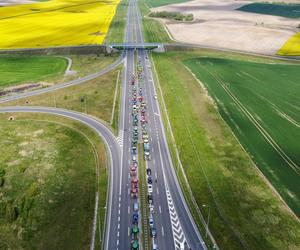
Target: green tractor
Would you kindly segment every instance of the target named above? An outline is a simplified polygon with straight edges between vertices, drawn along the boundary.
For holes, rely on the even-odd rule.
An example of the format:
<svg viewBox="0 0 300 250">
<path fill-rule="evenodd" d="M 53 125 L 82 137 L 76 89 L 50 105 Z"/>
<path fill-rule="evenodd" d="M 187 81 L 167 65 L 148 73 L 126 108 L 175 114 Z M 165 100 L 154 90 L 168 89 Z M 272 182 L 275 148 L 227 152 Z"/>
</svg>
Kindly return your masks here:
<svg viewBox="0 0 300 250">
<path fill-rule="evenodd" d="M 135 240 L 131 242 L 131 250 L 138 250 L 139 249 L 139 245 L 138 240 Z"/>
</svg>

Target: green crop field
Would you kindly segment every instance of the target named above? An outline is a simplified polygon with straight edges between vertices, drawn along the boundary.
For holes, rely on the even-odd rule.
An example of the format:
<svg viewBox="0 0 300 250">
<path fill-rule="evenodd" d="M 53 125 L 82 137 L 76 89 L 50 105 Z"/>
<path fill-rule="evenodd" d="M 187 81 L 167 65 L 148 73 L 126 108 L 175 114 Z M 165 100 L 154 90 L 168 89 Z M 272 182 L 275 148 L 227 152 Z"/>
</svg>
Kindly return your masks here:
<svg viewBox="0 0 300 250">
<path fill-rule="evenodd" d="M 281 63 L 281 61 L 221 52 L 216 52 L 202 49 L 198 51 L 188 52 L 171 52 L 160 54 L 153 54 L 154 63 L 159 82 L 157 84 L 160 103 L 170 149 L 175 169 L 192 213 L 200 230 L 205 234 L 205 229 L 201 224 L 195 204 L 191 201 L 189 192 L 180 167 L 175 150 L 177 147 L 179 157 L 193 195 L 198 206 L 207 221 L 209 205 L 210 209 L 210 217 L 209 228 L 221 249 L 300 249 L 300 223 L 265 180 L 249 156 L 243 149 L 238 141 L 220 115 L 212 99 L 203 86 L 191 73 L 183 63 L 193 65 L 198 72 L 197 66 L 194 62 L 201 59 L 189 61 L 189 59 L 205 57 L 219 57 L 238 60 L 248 61 L 256 62 L 252 65 L 271 67 L 273 65 L 257 63 Z M 233 68 L 229 64 L 230 60 L 226 60 L 224 71 L 230 74 Z M 174 137 L 173 141 L 165 114 L 165 106 Z M 160 94 L 161 90 L 165 105 L 164 107 Z M 238 65 L 243 66 L 242 62 L 235 61 Z M 211 61 L 210 67 L 214 67 Z M 284 85 L 289 81 L 285 80 Z"/>
<path fill-rule="evenodd" d="M 0 230 L 0 249 L 88 249 L 91 237 L 95 202 L 95 194 L 97 186 L 99 186 L 99 216 L 97 225 L 103 225 L 107 187 L 106 160 L 104 145 L 94 131 L 79 123 L 65 118 L 40 114 L 21 114 L 13 113 L 15 120 L 9 121 L 9 114 L 0 114 Z M 97 227 L 97 240 L 99 237 L 100 227 Z M 99 169 L 99 178 L 97 178 L 95 169 Z M 95 245 L 99 248 L 98 239 Z"/>
<path fill-rule="evenodd" d="M 243 6 L 237 9 L 242 11 L 249 12 L 264 14 L 271 15 L 286 17 L 291 18 L 299 18 L 300 16 L 300 4 L 285 4 L 265 3 L 252 3 Z"/>
<path fill-rule="evenodd" d="M 0 89 L 13 85 L 24 83 L 30 83 L 40 81 L 58 76 L 64 73 L 67 66 L 67 61 L 65 58 L 46 56 L 0 56 Z"/>
<path fill-rule="evenodd" d="M 222 116 L 250 154 L 257 165 L 294 212 L 300 217 L 300 145 L 299 141 L 300 135 L 300 99 L 299 95 L 300 91 L 300 65 L 274 64 L 265 64 L 233 60 L 214 58 L 200 58 L 185 61 L 185 65 L 189 67 L 199 80 L 203 82 L 215 100 Z"/>
<path fill-rule="evenodd" d="M 126 0 L 122 0 L 119 4 L 117 8 L 116 13 L 112 21 L 108 31 L 105 39 L 105 43 L 109 44 L 112 43 L 122 43 L 124 40 L 124 35 L 126 23 L 126 15 L 127 11 L 128 3 Z"/>
</svg>

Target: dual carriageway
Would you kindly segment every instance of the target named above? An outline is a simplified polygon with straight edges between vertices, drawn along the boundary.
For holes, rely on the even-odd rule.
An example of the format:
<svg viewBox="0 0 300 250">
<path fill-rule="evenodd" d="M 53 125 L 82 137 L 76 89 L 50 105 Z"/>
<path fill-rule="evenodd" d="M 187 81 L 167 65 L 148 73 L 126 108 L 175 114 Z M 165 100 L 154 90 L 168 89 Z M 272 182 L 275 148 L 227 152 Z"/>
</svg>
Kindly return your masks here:
<svg viewBox="0 0 300 250">
<path fill-rule="evenodd" d="M 0 112 L 34 112 L 55 114 L 80 121 L 95 130 L 102 138 L 106 144 L 110 160 L 109 190 L 104 241 L 104 249 L 109 250 L 115 249 L 120 250 L 130 249 L 138 245 L 146 250 L 155 247 L 162 250 L 183 249 L 206 249 L 205 244 L 197 228 L 186 203 L 175 173 L 168 146 L 163 124 L 152 71 L 152 66 L 148 50 L 149 46 L 144 41 L 141 25 L 141 17 L 136 0 L 129 0 L 127 16 L 127 22 L 124 40 L 125 45 L 119 59 L 111 65 L 98 73 L 65 83 L 39 90 L 29 92 L 18 95 L 1 98 L 0 103 L 48 92 L 74 85 L 80 84 L 106 73 L 120 64 L 124 64 L 122 79 L 122 92 L 119 122 L 119 134 L 117 139 L 110 130 L 98 120 L 87 115 L 72 111 L 45 107 L 11 107 L 1 108 Z M 147 134 L 148 139 L 150 159 L 141 164 L 143 160 L 138 155 L 143 153 L 140 146 L 134 153 L 133 146 L 143 145 L 142 134 Z M 139 176 L 143 176 L 144 182 L 134 186 L 137 197 L 133 193 L 133 182 L 137 182 Z M 138 138 L 135 144 L 133 135 L 134 131 L 138 131 Z M 135 174 L 131 171 L 133 166 L 138 167 Z M 138 108 L 133 113 L 133 104 Z M 139 233 L 133 232 L 139 227 Z M 138 123 L 133 123 L 136 116 Z M 134 204 L 139 204 L 138 211 Z M 152 181 L 147 183 L 150 176 Z M 143 196 L 144 202 L 140 203 Z M 144 189 L 140 188 L 143 183 Z"/>
</svg>

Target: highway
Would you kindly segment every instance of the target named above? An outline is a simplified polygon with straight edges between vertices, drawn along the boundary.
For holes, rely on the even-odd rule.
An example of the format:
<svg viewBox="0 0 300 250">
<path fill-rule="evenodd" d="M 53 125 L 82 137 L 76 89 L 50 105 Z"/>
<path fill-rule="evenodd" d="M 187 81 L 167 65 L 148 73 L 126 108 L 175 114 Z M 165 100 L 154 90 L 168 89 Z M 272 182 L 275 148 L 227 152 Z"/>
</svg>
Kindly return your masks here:
<svg viewBox="0 0 300 250">
<path fill-rule="evenodd" d="M 147 120 L 146 129 L 149 136 L 150 152 L 150 160 L 146 162 L 146 167 L 152 171 L 151 175 L 154 181 L 152 190 L 154 210 L 153 219 L 157 234 L 155 238 L 150 238 L 149 233 L 145 236 L 150 239 L 151 245 L 156 244 L 159 249 L 167 250 L 180 249 L 207 249 L 196 226 L 186 203 L 175 173 L 167 142 L 156 92 L 151 63 L 148 52 L 142 49 L 135 50 L 130 48 L 124 51 L 114 63 L 97 73 L 78 79 L 46 88 L 24 93 L 18 95 L 1 98 L 0 103 L 40 94 L 83 83 L 108 72 L 124 62 L 124 68 L 122 78 L 122 91 L 119 122 L 119 135 L 116 139 L 111 131 L 98 120 L 87 115 L 72 111 L 61 109 L 42 107 L 12 107 L 0 108 L 0 112 L 33 112 L 46 113 L 63 116 L 80 121 L 95 130 L 102 138 L 106 144 L 111 161 L 110 168 L 110 181 L 106 222 L 106 229 L 104 237 L 104 250 L 122 250 L 130 249 L 132 240 L 131 230 L 132 226 L 133 205 L 136 200 L 131 198 L 131 182 L 132 178 L 130 169 L 134 161 L 132 152 L 133 132 L 132 99 L 133 91 L 131 83 L 132 77 L 135 76 L 137 89 L 141 88 L 146 106 L 145 116 Z M 141 16 L 136 0 L 129 0 L 127 19 L 124 42 L 128 44 L 144 44 L 141 22 Z M 140 208 L 138 226 L 142 231 L 141 209 L 149 209 L 147 204 L 145 208 Z M 140 233 L 138 239 L 140 245 L 144 242 Z M 139 67 L 141 78 L 137 78 L 137 67 Z M 142 128 L 139 122 L 139 130 L 141 135 Z M 142 143 L 140 134 L 138 143 Z M 152 249 L 149 245 L 144 249 Z M 137 171 L 144 171 L 139 167 Z M 142 115 L 138 114 L 139 121 Z"/>
<path fill-rule="evenodd" d="M 144 94 L 144 101 L 146 104 L 146 116 L 148 120 L 147 129 L 151 150 L 151 160 L 146 162 L 148 168 L 152 170 L 152 176 L 157 182 L 153 183 L 154 221 L 154 225 L 157 230 L 157 235 L 153 242 L 157 245 L 158 249 L 179 249 L 183 247 L 194 249 L 206 249 L 202 238 L 194 222 L 186 203 L 176 176 L 171 159 L 165 134 L 158 102 L 154 97 L 156 93 L 148 52 L 144 50 L 137 50 L 137 55 L 133 49 L 125 49 L 125 67 L 122 84 L 122 100 L 120 116 L 120 130 L 119 137 L 122 138 L 121 172 L 122 176 L 118 200 L 119 200 L 118 225 L 118 231 L 111 231 L 110 237 L 111 241 L 107 249 L 130 249 L 130 229 L 132 226 L 132 212 L 133 201 L 130 197 L 130 173 L 129 169 L 132 164 L 132 152 L 131 148 L 132 138 L 132 99 L 132 87 L 130 83 L 132 76 L 137 74 L 136 69 L 138 63 L 142 70 L 141 74 L 142 78 L 138 83 L 137 88 L 141 87 Z M 133 43 L 143 44 L 144 42 L 141 24 L 141 17 L 136 0 L 129 0 L 128 19 L 125 35 L 125 43 Z M 138 226 L 142 229 L 141 220 Z M 142 171 L 140 167 L 138 171 Z M 137 152 L 141 154 L 144 152 Z"/>
</svg>

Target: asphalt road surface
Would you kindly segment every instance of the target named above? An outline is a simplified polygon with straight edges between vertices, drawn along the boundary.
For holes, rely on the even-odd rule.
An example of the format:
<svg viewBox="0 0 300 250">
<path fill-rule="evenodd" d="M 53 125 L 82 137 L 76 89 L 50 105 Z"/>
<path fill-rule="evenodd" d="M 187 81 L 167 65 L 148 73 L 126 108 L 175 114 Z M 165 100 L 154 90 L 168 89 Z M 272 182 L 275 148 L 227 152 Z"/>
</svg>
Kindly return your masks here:
<svg viewBox="0 0 300 250">
<path fill-rule="evenodd" d="M 144 50 L 138 50 L 136 55 L 134 50 L 130 49 L 125 50 L 125 68 L 123 77 L 121 113 L 120 114 L 120 131 L 119 136 L 121 139 L 122 153 L 121 157 L 122 179 L 118 198 L 119 202 L 118 221 L 118 230 L 110 233 L 110 242 L 107 249 L 130 249 L 130 229 L 132 226 L 132 208 L 133 202 L 130 196 L 130 177 L 129 168 L 132 163 L 131 141 L 132 139 L 132 91 L 131 80 L 133 75 L 136 75 L 136 71 L 137 63 L 142 68 L 141 79 L 138 88 L 141 87 L 146 105 L 146 118 L 148 122 L 146 129 L 149 135 L 151 160 L 146 162 L 148 168 L 152 169 L 152 177 L 156 180 L 153 184 L 154 218 L 154 224 L 157 231 L 157 236 L 153 241 L 158 247 L 158 249 L 206 249 L 204 242 L 195 224 L 185 201 L 173 167 L 164 130 L 158 102 L 155 96 L 156 92 L 148 52 Z M 141 24 L 141 17 L 136 0 L 129 0 L 128 21 L 125 34 L 125 43 L 134 43 L 143 44 L 144 42 Z M 139 224 L 141 230 L 141 220 Z"/>
</svg>

